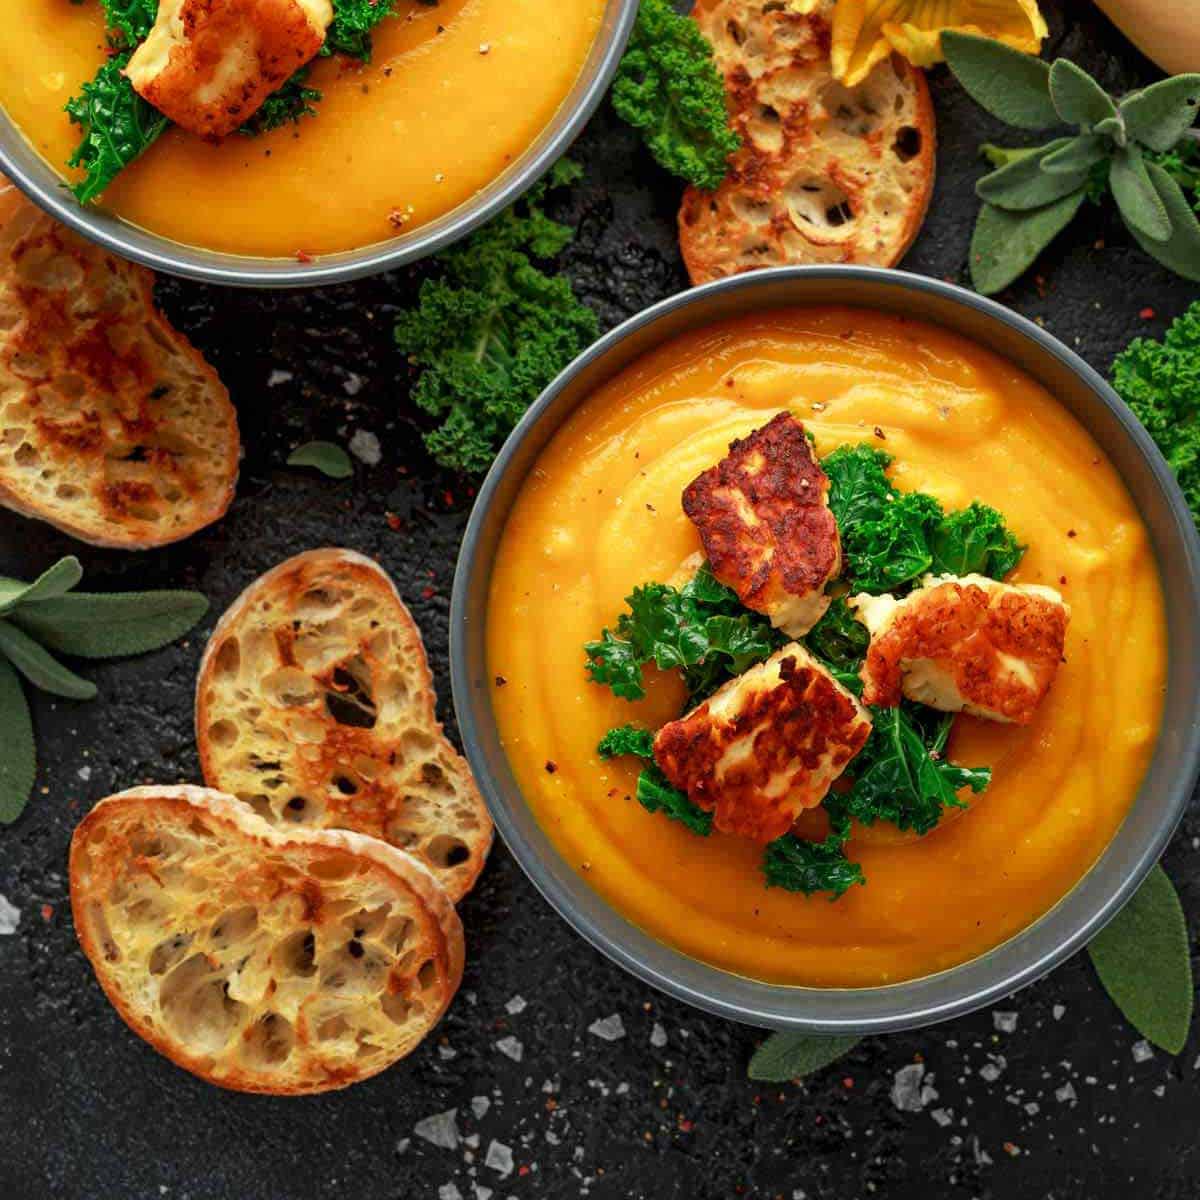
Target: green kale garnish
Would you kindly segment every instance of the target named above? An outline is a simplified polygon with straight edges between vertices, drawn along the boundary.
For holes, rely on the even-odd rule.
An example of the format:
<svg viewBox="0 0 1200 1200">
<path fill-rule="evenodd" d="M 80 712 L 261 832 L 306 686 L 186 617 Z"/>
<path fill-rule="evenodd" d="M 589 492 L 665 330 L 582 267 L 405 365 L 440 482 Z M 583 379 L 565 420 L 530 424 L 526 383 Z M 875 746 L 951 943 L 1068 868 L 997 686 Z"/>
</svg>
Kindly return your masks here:
<svg viewBox="0 0 1200 1200">
<path fill-rule="evenodd" d="M 305 66 L 292 75 L 278 90 L 268 97 L 256 112 L 237 131 L 245 136 L 257 136 L 290 123 L 297 124 L 304 117 L 317 116 L 316 104 L 322 99 L 322 92 L 318 89 L 306 86 L 311 67 Z"/>
<path fill-rule="evenodd" d="M 540 392 L 598 335 L 596 315 L 577 300 L 567 277 L 545 274 L 531 259 L 548 259 L 559 253 L 573 237 L 572 229 L 547 217 L 541 208 L 547 189 L 574 181 L 580 173 L 574 163 L 558 163 L 549 179 L 462 244 L 437 256 L 444 275 L 422 283 L 416 308 L 401 314 L 395 328 L 396 343 L 422 371 L 411 396 L 422 409 L 443 419 L 441 426 L 424 437 L 429 451 L 441 465 L 468 473 L 485 472 L 501 443 Z"/>
<path fill-rule="evenodd" d="M 935 498 L 923 493 L 898 491 L 885 474 L 892 457 L 866 444 L 839 447 L 821 462 L 830 480 L 829 502 L 841 532 L 845 578 L 851 590 L 875 593 L 899 591 L 927 574 L 979 572 L 999 579 L 1016 567 L 1024 551 L 997 511 L 979 502 L 947 515 Z"/>
<path fill-rule="evenodd" d="M 825 613 L 804 638 L 804 642 L 812 653 L 828 666 L 839 682 L 857 692 L 861 690 L 861 682 L 857 677 L 868 648 L 870 637 L 868 630 L 848 605 L 843 595 L 832 600 Z"/>
<path fill-rule="evenodd" d="M 81 94 L 69 100 L 66 109 L 71 121 L 82 128 L 82 140 L 68 161 L 70 168 L 81 167 L 86 171 L 85 179 L 71 187 L 80 204 L 88 204 L 105 190 L 119 172 L 146 150 L 167 129 L 168 119 L 136 93 L 122 71 L 130 56 L 129 52 L 122 52 L 102 65 L 94 79 L 82 86 Z"/>
<path fill-rule="evenodd" d="M 652 662 L 661 670 L 682 668 L 690 707 L 704 699 L 724 683 L 768 656 L 786 640 L 761 616 L 742 607 L 735 593 L 717 582 L 706 563 L 680 590 L 657 582 L 636 588 L 626 601 L 630 611 L 619 616 L 616 631 L 602 630 L 601 640 L 586 643 L 587 669 L 593 681 L 608 686 L 621 698 L 636 700 L 645 697 L 642 668 Z"/>
<path fill-rule="evenodd" d="M 728 159 L 741 145 L 737 136 L 728 126 L 724 84 L 708 42 L 693 19 L 676 14 L 667 0 L 642 0 L 632 35 L 612 89 L 612 105 L 619 116 L 641 133 L 653 155 L 663 167 L 703 190 L 717 189 L 728 171 Z"/>
<path fill-rule="evenodd" d="M 850 835 L 850 820 L 845 814 L 828 806 L 831 830 L 823 841 L 817 842 L 787 834 L 769 843 L 766 848 L 763 861 L 763 871 L 767 886 L 810 895 L 819 892 L 829 892 L 831 901 L 840 898 L 851 886 L 865 884 L 865 877 L 860 864 L 850 861 L 845 854 L 845 845 Z"/>
<path fill-rule="evenodd" d="M 1113 361 L 1111 382 L 1157 443 L 1178 479 L 1194 518 L 1200 526 L 1200 302 L 1195 303 L 1172 323 L 1161 342 L 1145 338 L 1136 339 Z"/>
<path fill-rule="evenodd" d="M 712 815 L 703 811 L 691 801 L 685 793 L 673 787 L 654 763 L 653 754 L 654 734 L 631 724 L 611 729 L 599 742 L 598 753 L 605 759 L 627 755 L 638 757 L 649 763 L 639 774 L 637 785 L 637 800 L 649 813 L 662 812 L 668 817 L 682 823 L 693 832 L 708 837 L 712 828 Z"/>
<path fill-rule="evenodd" d="M 321 54 L 326 55 L 340 53 L 365 61 L 370 61 L 372 50 L 371 31 L 384 19 L 392 14 L 396 0 L 333 0 L 334 18 L 327 31 Z"/>
<path fill-rule="evenodd" d="M 654 733 L 636 726 L 627 724 L 610 730 L 604 736 L 598 746 L 598 752 L 603 759 L 630 755 L 649 760 L 653 759 Z"/>
<path fill-rule="evenodd" d="M 105 16 L 110 39 L 113 45 L 131 50 L 147 38 L 157 18 L 159 0 L 100 0 Z"/>
</svg>

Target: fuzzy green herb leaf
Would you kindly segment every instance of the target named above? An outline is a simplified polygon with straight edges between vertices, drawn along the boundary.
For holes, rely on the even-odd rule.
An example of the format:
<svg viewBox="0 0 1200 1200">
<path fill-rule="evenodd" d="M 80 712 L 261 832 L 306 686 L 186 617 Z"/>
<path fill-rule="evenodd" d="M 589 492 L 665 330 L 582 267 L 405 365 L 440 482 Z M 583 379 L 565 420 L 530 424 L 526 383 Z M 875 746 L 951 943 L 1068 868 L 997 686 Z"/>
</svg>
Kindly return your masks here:
<svg viewBox="0 0 1200 1200">
<path fill-rule="evenodd" d="M 1007 124 L 1019 128 L 1033 130 L 1048 128 L 1059 123 L 1060 119 L 1050 96 L 1050 66 L 1036 57 L 1024 54 L 994 40 L 947 30 L 942 33 L 941 44 L 949 68 L 969 95 L 987 111 Z"/>
<path fill-rule="evenodd" d="M 1059 58 L 1051 65 L 1049 82 L 1051 98 L 1057 113 L 1064 123 L 1081 126 L 1086 130 L 1099 123 L 1116 115 L 1117 109 L 1113 101 L 1093 78 L 1071 61 Z"/>
<path fill-rule="evenodd" d="M 1161 342 L 1141 337 L 1132 342 L 1114 361 L 1111 374 L 1113 385 L 1157 443 L 1177 477 L 1197 523 L 1200 527 L 1200 302 L 1196 303 L 1172 323 Z"/>
<path fill-rule="evenodd" d="M 673 787 L 659 769 L 652 765 L 640 772 L 637 784 L 637 799 L 644 809 L 651 813 L 661 812 L 669 818 L 682 824 L 692 832 L 700 836 L 709 836 L 712 829 L 712 815 L 702 810 L 691 801 L 685 793 Z"/>
<path fill-rule="evenodd" d="M 973 285 L 981 294 L 992 295 L 1004 289 L 1026 271 L 1053 240 L 1073 219 L 1086 196 L 1086 190 L 1081 189 L 1042 208 L 1027 212 L 1009 212 L 990 204 L 983 206 L 973 234 L 970 251 L 970 268 Z"/>
<path fill-rule="evenodd" d="M 102 64 L 93 80 L 82 85 L 81 93 L 67 102 L 66 111 L 71 121 L 82 128 L 82 140 L 68 161 L 68 167 L 85 169 L 85 179 L 71 187 L 80 204 L 87 204 L 98 198 L 121 171 L 143 153 L 163 132 L 169 123 L 166 117 L 140 97 L 122 72 L 130 57 L 129 52 L 124 52 Z"/>
<path fill-rule="evenodd" d="M 861 1039 L 856 1036 L 835 1036 L 827 1037 L 788 1032 L 778 1032 L 770 1035 L 753 1055 L 748 1068 L 748 1078 L 758 1081 L 780 1083 L 803 1078 L 821 1070 L 847 1055 L 858 1045 Z"/>
<path fill-rule="evenodd" d="M 57 661 L 53 656 L 27 634 L 6 619 L 0 621 L 0 653 L 34 686 L 50 694 L 76 700 L 90 700 L 95 698 L 97 690 L 94 684 L 80 677 Z"/>
<path fill-rule="evenodd" d="M 20 606 L 61 596 L 75 587 L 82 578 L 82 568 L 77 557 L 68 556 L 57 562 L 31 583 L 0 576 L 0 616 L 7 615 Z"/>
<path fill-rule="evenodd" d="M 0 823 L 12 824 L 25 808 L 34 783 L 36 771 L 36 753 L 31 716 L 18 675 L 7 659 L 0 655 L 0 744 L 3 748 L 0 758 Z"/>
<path fill-rule="evenodd" d="M 1182 74 L 1159 82 L 1125 97 L 1120 105 L 1120 113 L 1129 137 L 1154 151 L 1165 152 L 1172 150 L 1192 126 L 1200 109 L 1200 74 Z"/>
<path fill-rule="evenodd" d="M 51 651 L 87 659 L 107 659 L 148 653 L 172 643 L 191 631 L 206 615 L 210 604 L 204 595 L 191 591 L 164 590 L 139 593 L 76 593 L 22 605 L 9 620 Z"/>
<path fill-rule="evenodd" d="M 291 453 L 286 461 L 288 466 L 314 468 L 329 478 L 339 480 L 352 477 L 354 473 L 353 465 L 347 452 L 339 445 L 325 441 L 313 441 L 299 447 Z"/>
<path fill-rule="evenodd" d="M 1049 173 L 1075 176 L 1087 172 L 1110 156 L 1111 150 L 1108 138 L 1092 132 L 1065 139 L 1066 144 L 1041 159 L 1041 170 Z"/>
<path fill-rule="evenodd" d="M 1070 147 L 1074 139 L 1062 138 L 1051 142 L 983 177 L 976 185 L 977 195 L 986 202 L 1010 211 L 1025 211 L 1039 208 L 1075 191 L 1084 185 L 1088 174 L 1086 167 L 1069 172 L 1060 171 L 1050 172 L 1043 169 L 1045 160 Z"/>
<path fill-rule="evenodd" d="M 1123 1014 L 1140 1034 L 1171 1054 L 1181 1053 L 1187 1040 L 1193 1009 L 1193 984 L 1188 933 L 1183 911 L 1172 883 L 1160 866 L 1155 867 L 1123 910 L 1089 943 L 1088 952 L 1103 986 Z"/>
<path fill-rule="evenodd" d="M 1200 222 L 1179 185 L 1158 163 L 1147 163 L 1146 168 L 1150 180 L 1165 210 L 1170 226 L 1170 232 L 1166 240 L 1154 240 L 1135 227 L 1131 229 L 1134 238 L 1145 252 L 1182 277 L 1194 281 L 1200 281 Z"/>
<path fill-rule="evenodd" d="M 739 148 L 739 140 L 728 125 L 724 84 L 713 57 L 711 47 L 694 20 L 676 13 L 667 0 L 642 0 L 627 52 L 621 62 L 611 93 L 616 114 L 640 132 L 654 156 L 663 167 L 697 187 L 708 190 L 718 187 L 727 173 L 729 156 Z"/>
<path fill-rule="evenodd" d="M 1139 147 L 1127 146 L 1115 152 L 1110 165 L 1109 184 L 1115 201 L 1127 226 L 1133 231 L 1157 243 L 1165 242 L 1171 235 L 1172 225 L 1163 202 L 1149 176 L 1146 164 Z"/>
</svg>

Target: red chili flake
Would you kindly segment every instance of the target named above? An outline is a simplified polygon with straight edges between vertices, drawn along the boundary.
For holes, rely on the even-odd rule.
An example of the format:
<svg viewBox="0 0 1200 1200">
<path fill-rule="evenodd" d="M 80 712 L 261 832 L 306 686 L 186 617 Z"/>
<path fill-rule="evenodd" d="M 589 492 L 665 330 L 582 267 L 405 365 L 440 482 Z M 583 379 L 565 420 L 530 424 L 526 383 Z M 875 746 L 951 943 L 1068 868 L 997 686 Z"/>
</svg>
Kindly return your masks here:
<svg viewBox="0 0 1200 1200">
<path fill-rule="evenodd" d="M 497 674 L 494 680 L 496 687 L 505 687 L 508 681 L 504 676 Z"/>
<path fill-rule="evenodd" d="M 46 903 L 41 906 L 41 915 L 44 922 L 49 922 L 54 913 L 54 909 L 52 905 Z"/>
<path fill-rule="evenodd" d="M 694 1129 L 694 1122 L 681 1116 L 678 1122 L 678 1126 L 681 1132 L 686 1133 L 691 1133 Z"/>
<path fill-rule="evenodd" d="M 521 1165 L 518 1169 L 518 1175 L 522 1177 L 527 1176 L 530 1172 L 530 1167 L 527 1165 Z"/>
<path fill-rule="evenodd" d="M 1014 1143 L 1007 1141 L 1003 1143 L 1003 1149 L 1011 1156 L 1017 1156 L 1020 1152 L 1020 1148 Z"/>
<path fill-rule="evenodd" d="M 1139 313 L 1139 317 L 1144 320 L 1153 320 L 1156 316 L 1156 310 L 1152 307 L 1148 306 L 1141 309 Z"/>
<path fill-rule="evenodd" d="M 545 764 L 545 769 L 547 773 L 552 774 L 556 773 L 558 769 L 557 764 L 552 760 L 547 760 Z"/>
<path fill-rule="evenodd" d="M 393 512 L 387 511 L 385 515 L 386 522 L 391 530 L 398 531 L 403 528 L 403 523 L 400 517 Z"/>
<path fill-rule="evenodd" d="M 853 1089 L 854 1085 L 854 1081 L 852 1077 L 844 1077 L 842 1081 L 843 1087 L 848 1090 Z"/>
<path fill-rule="evenodd" d="M 1068 529 L 1067 534 L 1068 538 L 1076 538 L 1077 534 L 1076 530 L 1072 529 Z"/>
<path fill-rule="evenodd" d="M 874 436 L 881 440 L 886 440 L 886 436 L 881 427 L 877 425 L 874 428 Z"/>
<path fill-rule="evenodd" d="M 295 254 L 297 261 L 303 264 L 312 263 L 314 259 L 313 255 L 306 251 L 302 250 L 297 250 Z"/>
<path fill-rule="evenodd" d="M 1066 575 L 1061 575 L 1059 581 L 1060 585 L 1066 585 L 1068 581 Z"/>
<path fill-rule="evenodd" d="M 455 498 L 452 492 L 448 489 L 443 492 L 443 502 L 448 507 L 453 507 L 455 503 Z"/>
<path fill-rule="evenodd" d="M 436 595 L 436 590 L 432 587 L 426 586 L 421 593 L 422 598 L 428 600 L 432 598 Z"/>
</svg>

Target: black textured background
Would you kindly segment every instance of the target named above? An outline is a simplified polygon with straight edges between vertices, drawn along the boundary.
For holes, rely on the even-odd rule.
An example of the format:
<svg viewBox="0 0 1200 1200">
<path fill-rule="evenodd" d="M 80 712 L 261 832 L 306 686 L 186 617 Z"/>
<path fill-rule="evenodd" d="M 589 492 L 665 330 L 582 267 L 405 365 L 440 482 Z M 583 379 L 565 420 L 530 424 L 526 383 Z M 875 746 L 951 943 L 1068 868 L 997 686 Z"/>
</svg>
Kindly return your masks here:
<svg viewBox="0 0 1200 1200">
<path fill-rule="evenodd" d="M 499 845 L 463 912 L 471 951 L 463 989 L 438 1033 L 404 1063 L 347 1093 L 294 1101 L 221 1093 L 171 1066 L 128 1031 L 102 997 L 71 931 L 64 862 L 72 825 L 96 799 L 131 784 L 197 779 L 190 699 L 199 652 L 217 614 L 258 574 L 295 551 L 335 542 L 375 555 L 394 575 L 426 634 L 447 721 L 446 609 L 458 543 L 472 500 L 465 481 L 434 472 L 419 449 L 420 420 L 406 403 L 406 365 L 390 343 L 392 314 L 411 300 L 420 269 L 314 293 L 241 293 L 163 280 L 158 293 L 168 313 L 213 360 L 238 402 L 246 453 L 237 501 L 225 521 L 178 547 L 140 556 L 84 548 L 42 526 L 0 512 L 0 572 L 30 577 L 67 552 L 81 555 L 91 589 L 194 585 L 212 598 L 213 614 L 188 642 L 148 658 L 89 669 L 103 695 L 91 705 L 33 699 L 42 762 L 36 796 L 18 825 L 0 832 L 0 890 L 21 912 L 17 934 L 0 937 L 0 1199 L 237 1200 L 320 1197 L 504 1200 L 508 1197 L 695 1198 L 746 1196 L 808 1200 L 1128 1197 L 1189 1200 L 1200 1192 L 1200 1038 L 1179 1057 L 1134 1058 L 1135 1037 L 1100 989 L 1084 957 L 999 1007 L 1018 1023 L 986 1013 L 913 1034 L 868 1040 L 843 1062 L 801 1087 L 751 1084 L 744 1069 L 761 1033 L 703 1016 L 636 983 L 567 931 Z M 576 147 L 588 175 L 558 212 L 580 229 L 564 265 L 606 326 L 685 286 L 672 229 L 678 190 L 604 109 Z M 1134 333 L 1159 333 L 1199 290 L 1171 277 L 1135 250 L 1115 219 L 1089 206 L 1028 279 L 1002 298 L 1049 328 L 1101 370 Z M 939 181 L 925 228 L 905 267 L 963 282 L 981 140 L 1003 136 L 939 70 L 931 75 L 940 126 Z M 1076 59 L 1117 92 L 1156 76 L 1089 3 L 1049 3 L 1050 51 Z M 290 448 L 315 436 L 344 441 L 359 429 L 379 436 L 384 460 L 341 484 L 283 465 Z M 1166 859 L 1194 924 L 1200 923 L 1200 821 L 1191 816 Z M 919 1060 L 927 1070 L 925 1111 L 901 1112 L 890 1098 L 896 1070 Z M 459 1145 L 442 1149 L 413 1133 L 417 1121 L 456 1108 Z M 485 1163 L 492 1141 L 510 1149 L 515 1169 L 506 1176 Z M 603 1041 L 588 1026 L 618 1013 L 625 1036 Z M 519 1063 L 495 1048 L 509 1034 L 524 1050 Z"/>
</svg>

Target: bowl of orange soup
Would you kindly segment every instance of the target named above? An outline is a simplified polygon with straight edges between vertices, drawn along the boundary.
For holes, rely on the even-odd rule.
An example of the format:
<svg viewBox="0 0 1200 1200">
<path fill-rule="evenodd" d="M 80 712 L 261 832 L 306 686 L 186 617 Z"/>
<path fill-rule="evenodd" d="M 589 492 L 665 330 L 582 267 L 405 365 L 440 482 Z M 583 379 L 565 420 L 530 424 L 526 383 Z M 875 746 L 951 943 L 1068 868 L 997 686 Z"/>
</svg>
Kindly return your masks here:
<svg viewBox="0 0 1200 1200">
<path fill-rule="evenodd" d="M 99 0 L 0 0 L 11 34 L 0 48 L 0 169 L 50 214 L 106 247 L 152 268 L 212 282 L 257 286 L 313 285 L 352 279 L 413 261 L 456 241 L 518 198 L 565 152 L 601 100 L 614 74 L 637 12 L 636 0 L 395 0 L 392 13 L 374 28 L 369 62 L 338 54 L 312 59 L 304 85 L 320 92 L 316 113 L 250 138 L 237 132 L 213 141 L 173 125 L 118 175 L 96 202 L 81 206 L 67 188 L 82 175 L 66 165 L 81 137 L 63 109 L 108 58 L 104 12 Z"/>
<path fill-rule="evenodd" d="M 1192 794 L 1200 753 L 1200 548 L 1192 518 L 1161 455 L 1127 408 L 1095 371 L 1043 330 L 997 304 L 948 284 L 895 271 L 836 266 L 770 270 L 724 280 L 667 300 L 606 335 L 551 386 L 513 433 L 480 491 L 460 556 L 451 611 L 452 672 L 457 713 L 470 761 L 506 842 L 547 900 L 594 946 L 647 982 L 713 1013 L 758 1025 L 821 1033 L 888 1031 L 934 1022 L 991 1002 L 1036 979 L 1084 945 L 1128 899 L 1164 848 Z M 615 628 L 633 589 L 652 580 L 679 585 L 708 547 L 681 507 L 681 492 L 741 440 L 783 412 L 801 423 L 821 461 L 839 446 L 886 448 L 896 489 L 930 493 L 949 514 L 976 503 L 997 509 L 1024 553 L 1007 583 L 1024 594 L 1061 596 L 1071 614 L 1053 683 L 1025 724 L 956 715 L 947 744 L 930 756 L 991 771 L 986 791 L 964 787 L 930 831 L 852 821 L 843 852 L 859 876 L 839 894 L 767 886 L 761 842 L 713 826 L 707 836 L 638 802 L 640 760 L 597 752 L 605 731 L 629 723 L 653 732 L 688 705 L 676 672 L 645 668 L 645 697 L 626 699 L 589 677 L 583 646 Z"/>
</svg>

